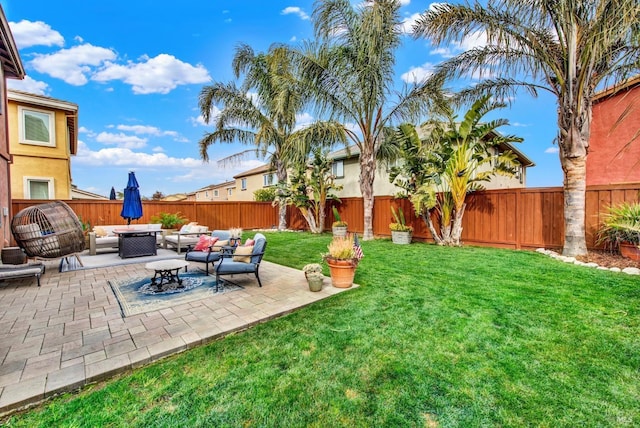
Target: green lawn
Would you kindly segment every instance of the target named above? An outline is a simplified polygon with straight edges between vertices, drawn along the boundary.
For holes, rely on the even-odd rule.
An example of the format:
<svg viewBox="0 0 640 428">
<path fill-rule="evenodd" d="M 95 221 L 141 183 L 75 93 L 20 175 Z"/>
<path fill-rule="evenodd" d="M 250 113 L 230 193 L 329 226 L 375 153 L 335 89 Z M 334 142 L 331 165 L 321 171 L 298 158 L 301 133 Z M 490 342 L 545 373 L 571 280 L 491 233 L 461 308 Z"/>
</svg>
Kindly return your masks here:
<svg viewBox="0 0 640 428">
<path fill-rule="evenodd" d="M 124 426 L 271 426 L 354 427 L 377 426 L 455 427 L 496 426 L 640 426 L 640 277 L 564 264 L 536 253 L 485 248 L 443 248 L 427 244 L 393 245 L 388 239 L 362 243 L 365 255 L 355 275 L 360 287 L 283 317 L 149 366 L 128 375 L 74 395 L 60 397 L 39 408 L 5 421 L 10 426 Z M 331 237 L 299 233 L 268 233 L 267 260 L 300 268 L 307 262 L 317 262 Z"/>
</svg>

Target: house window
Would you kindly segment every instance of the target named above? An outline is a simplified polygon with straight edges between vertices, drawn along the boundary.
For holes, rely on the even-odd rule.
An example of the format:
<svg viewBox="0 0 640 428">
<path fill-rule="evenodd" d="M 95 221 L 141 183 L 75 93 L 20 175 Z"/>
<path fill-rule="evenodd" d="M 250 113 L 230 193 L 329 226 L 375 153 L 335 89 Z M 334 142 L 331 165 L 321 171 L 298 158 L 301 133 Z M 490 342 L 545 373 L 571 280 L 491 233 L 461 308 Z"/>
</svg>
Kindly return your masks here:
<svg viewBox="0 0 640 428">
<path fill-rule="evenodd" d="M 271 173 L 269 174 L 264 174 L 263 177 L 263 186 L 266 187 L 274 185 L 276 180 L 275 179 L 275 174 Z"/>
<path fill-rule="evenodd" d="M 219 196 L 219 192 L 218 190 L 214 190 L 214 197 L 218 197 Z"/>
<path fill-rule="evenodd" d="M 54 189 L 54 185 L 53 178 L 31 177 L 24 177 L 24 191 L 26 199 L 53 199 L 55 194 Z"/>
<path fill-rule="evenodd" d="M 27 144 L 54 147 L 56 146 L 55 138 L 54 113 L 40 110 L 30 109 L 19 107 L 19 115 L 20 143 Z"/>
<path fill-rule="evenodd" d="M 209 196 L 209 195 L 208 191 L 205 191 L 205 197 L 208 198 Z"/>
<path fill-rule="evenodd" d="M 344 161 L 340 160 L 338 161 L 334 161 L 332 164 L 332 173 L 336 178 L 340 178 L 344 177 Z"/>
<path fill-rule="evenodd" d="M 241 190 L 247 190 L 247 180 L 246 178 L 242 178 L 241 181 Z"/>
<path fill-rule="evenodd" d="M 228 188 L 230 189 L 227 189 L 227 194 L 228 196 L 232 196 L 232 188 Z"/>
</svg>

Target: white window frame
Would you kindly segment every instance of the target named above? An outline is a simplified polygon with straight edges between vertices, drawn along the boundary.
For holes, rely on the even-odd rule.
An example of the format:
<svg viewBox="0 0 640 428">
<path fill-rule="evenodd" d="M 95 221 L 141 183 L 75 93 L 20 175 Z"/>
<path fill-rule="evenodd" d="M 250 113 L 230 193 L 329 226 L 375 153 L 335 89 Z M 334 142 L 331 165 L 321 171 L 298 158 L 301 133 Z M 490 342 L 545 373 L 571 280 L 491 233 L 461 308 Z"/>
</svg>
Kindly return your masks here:
<svg viewBox="0 0 640 428">
<path fill-rule="evenodd" d="M 269 187 L 275 185 L 276 181 L 276 178 L 274 173 L 270 173 L 268 174 L 264 174 L 263 177 L 263 187 Z"/>
<path fill-rule="evenodd" d="M 216 190 L 214 190 L 214 197 L 218 197 L 219 196 L 219 192 L 216 188 Z"/>
<path fill-rule="evenodd" d="M 42 177 L 28 176 L 24 176 L 23 179 L 24 193 L 25 199 L 33 199 L 31 196 L 30 184 L 32 181 L 43 182 L 47 182 L 48 186 L 48 191 L 49 195 L 48 199 L 51 200 L 55 199 L 55 193 L 54 178 L 50 177 Z"/>
<path fill-rule="evenodd" d="M 56 147 L 55 130 L 55 112 L 33 108 L 29 108 L 18 106 L 19 135 L 19 143 L 22 144 L 43 146 L 50 147 Z M 25 112 L 31 112 L 41 114 L 48 116 L 49 120 L 48 128 L 49 132 L 49 142 L 45 142 L 26 139 L 26 132 L 24 120 Z"/>
<path fill-rule="evenodd" d="M 227 194 L 228 196 L 232 196 L 232 190 L 233 190 L 232 188 L 228 188 L 227 190 Z"/>
<path fill-rule="evenodd" d="M 344 176 L 344 161 L 342 160 L 337 160 L 332 163 L 332 175 L 337 178 L 343 178 Z"/>
<path fill-rule="evenodd" d="M 246 178 L 242 178 L 241 181 L 241 190 L 243 191 L 247 190 L 247 180 Z"/>
</svg>

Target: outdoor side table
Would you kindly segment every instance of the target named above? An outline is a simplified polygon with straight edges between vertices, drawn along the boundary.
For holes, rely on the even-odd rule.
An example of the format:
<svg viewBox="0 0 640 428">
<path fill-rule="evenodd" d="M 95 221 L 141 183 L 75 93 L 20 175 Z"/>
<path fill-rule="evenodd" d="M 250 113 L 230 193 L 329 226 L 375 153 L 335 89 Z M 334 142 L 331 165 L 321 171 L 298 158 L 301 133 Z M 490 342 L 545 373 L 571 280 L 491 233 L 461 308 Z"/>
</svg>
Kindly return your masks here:
<svg viewBox="0 0 640 428">
<path fill-rule="evenodd" d="M 179 270 L 186 267 L 190 264 L 183 260 L 169 259 L 171 260 L 163 260 L 150 262 L 145 265 L 145 269 L 154 271 L 154 275 L 151 281 L 151 285 L 156 287 L 156 293 L 163 290 L 162 286 L 165 284 L 177 283 L 180 288 L 182 285 L 182 279 L 179 278 Z"/>
<path fill-rule="evenodd" d="M 157 231 L 154 230 L 150 231 L 115 229 L 114 233 L 118 235 L 118 246 L 120 258 L 125 258 L 146 256 L 157 255 L 157 248 L 156 235 Z"/>
</svg>

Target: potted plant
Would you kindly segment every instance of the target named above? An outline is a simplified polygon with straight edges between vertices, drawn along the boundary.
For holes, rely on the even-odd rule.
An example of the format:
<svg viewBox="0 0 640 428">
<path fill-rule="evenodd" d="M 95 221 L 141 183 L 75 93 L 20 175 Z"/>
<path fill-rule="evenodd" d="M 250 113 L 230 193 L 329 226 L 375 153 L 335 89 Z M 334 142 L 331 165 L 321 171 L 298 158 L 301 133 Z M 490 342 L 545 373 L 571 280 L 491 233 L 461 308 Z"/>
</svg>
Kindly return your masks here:
<svg viewBox="0 0 640 428">
<path fill-rule="evenodd" d="M 401 207 L 399 207 L 397 212 L 392 205 L 391 210 L 394 221 L 389 226 L 391 230 L 392 242 L 396 244 L 410 244 L 412 237 L 413 227 L 406 224 L 405 219 L 404 213 Z"/>
<path fill-rule="evenodd" d="M 332 225 L 332 232 L 334 237 L 346 237 L 347 233 L 347 222 L 343 221 L 335 205 L 332 209 L 335 220 Z"/>
<path fill-rule="evenodd" d="M 169 213 L 161 212 L 151 217 L 151 223 L 160 224 L 162 229 L 176 230 L 185 223 L 189 220 L 183 216 L 182 216 L 180 212 L 174 213 Z"/>
<path fill-rule="evenodd" d="M 303 271 L 307 280 L 310 291 L 314 292 L 321 291 L 323 285 L 324 277 L 322 273 L 322 266 L 317 263 L 312 263 L 304 266 Z"/>
<path fill-rule="evenodd" d="M 333 286 L 339 288 L 348 288 L 352 286 L 356 268 L 358 264 L 359 260 L 356 256 L 354 248 L 354 240 L 352 236 L 338 237 L 334 236 L 328 247 L 328 253 L 323 254 L 323 258 L 326 262 L 330 269 L 330 274 Z"/>
<path fill-rule="evenodd" d="M 604 216 L 603 223 L 598 232 L 598 243 L 603 243 L 611 249 L 618 247 L 620 251 L 621 255 L 636 261 L 640 261 L 640 202 L 633 203 L 626 202 L 609 207 L 607 212 Z"/>
</svg>

